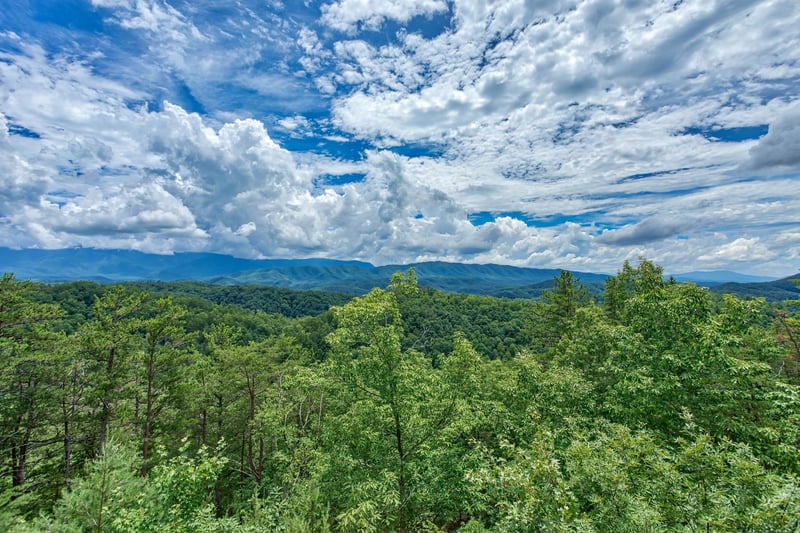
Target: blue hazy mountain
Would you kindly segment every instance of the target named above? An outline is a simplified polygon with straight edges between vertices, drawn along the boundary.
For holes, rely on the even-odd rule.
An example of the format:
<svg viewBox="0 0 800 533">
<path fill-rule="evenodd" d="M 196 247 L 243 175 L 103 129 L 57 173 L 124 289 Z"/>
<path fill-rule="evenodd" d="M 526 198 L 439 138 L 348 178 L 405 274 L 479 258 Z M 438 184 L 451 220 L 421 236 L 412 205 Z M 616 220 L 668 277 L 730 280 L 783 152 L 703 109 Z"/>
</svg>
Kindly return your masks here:
<svg viewBox="0 0 800 533">
<path fill-rule="evenodd" d="M 87 248 L 79 248 L 48 250 L 31 249 L 19 250 L 0 248 L 0 272 L 14 272 L 17 278 L 48 282 L 83 280 L 106 282 L 141 280 L 205 280 L 209 278 L 228 275 L 250 270 L 284 268 L 300 265 L 311 267 L 342 266 L 358 270 L 374 268 L 370 264 L 353 261 L 341 261 L 322 259 L 287 260 L 283 259 L 255 260 L 210 253 L 178 253 L 171 255 L 150 254 L 131 250 L 110 250 Z"/>
<path fill-rule="evenodd" d="M 268 285 L 296 289 L 314 289 L 354 294 L 363 293 L 374 287 L 386 287 L 394 273 L 413 267 L 422 285 L 447 291 L 486 294 L 542 284 L 546 285 L 561 273 L 559 269 L 522 268 L 502 265 L 485 265 L 439 262 L 428 262 L 403 265 L 374 266 L 364 262 L 313 258 L 309 259 L 246 259 L 211 253 L 178 253 L 171 255 L 159 255 L 127 250 L 104 250 L 84 248 L 49 250 L 15 250 L 0 247 L 0 272 L 14 272 L 17 278 L 53 283 L 78 280 L 109 282 L 149 280 L 172 281 L 183 280 L 204 281 L 223 285 L 244 284 Z M 575 272 L 584 284 L 602 283 L 607 276 L 603 274 Z"/>
<path fill-rule="evenodd" d="M 681 282 L 689 281 L 709 286 L 725 283 L 757 283 L 774 281 L 777 278 L 743 274 L 736 272 L 726 271 L 697 271 L 678 274 L 673 274 L 675 280 Z"/>
<path fill-rule="evenodd" d="M 715 285 L 710 288 L 711 291 L 720 294 L 731 293 L 744 298 L 759 297 L 763 297 L 770 301 L 800 300 L 800 275 L 796 274 L 795 275 L 773 281 L 763 282 L 744 283 L 730 282 Z"/>
<path fill-rule="evenodd" d="M 151 254 L 128 250 L 106 250 L 87 248 L 47 250 L 14 250 L 0 247 L 0 272 L 14 272 L 17 278 L 51 283 L 80 280 L 110 282 L 152 280 L 167 281 L 188 280 L 227 285 L 242 284 L 256 284 L 304 290 L 321 290 L 353 294 L 364 293 L 374 287 L 386 287 L 394 273 L 414 267 L 421 285 L 447 291 L 513 297 L 536 297 L 552 286 L 553 278 L 561 274 L 559 269 L 525 268 L 501 265 L 438 262 L 377 266 L 364 262 L 316 258 L 302 259 L 247 259 L 218 254 L 189 252 L 166 255 Z M 744 283 L 747 294 L 755 294 L 767 279 L 726 271 L 716 272 L 698 272 L 675 275 L 677 281 L 690 281 L 736 293 L 737 285 Z M 600 292 L 607 274 L 583 272 L 573 272 L 594 293 Z M 773 289 L 767 282 L 763 288 Z"/>
</svg>

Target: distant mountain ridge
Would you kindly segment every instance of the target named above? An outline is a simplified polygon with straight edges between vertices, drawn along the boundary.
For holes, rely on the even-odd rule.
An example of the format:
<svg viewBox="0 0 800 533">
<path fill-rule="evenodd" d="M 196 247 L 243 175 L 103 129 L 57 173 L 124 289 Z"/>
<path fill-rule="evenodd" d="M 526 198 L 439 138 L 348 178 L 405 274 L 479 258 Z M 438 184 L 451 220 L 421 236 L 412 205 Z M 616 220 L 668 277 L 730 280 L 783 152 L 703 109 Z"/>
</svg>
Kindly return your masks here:
<svg viewBox="0 0 800 533">
<path fill-rule="evenodd" d="M 49 250 L 0 248 L 0 272 L 14 272 L 17 278 L 53 283 L 80 280 L 94 281 L 103 283 L 127 281 L 167 281 L 188 280 L 227 285 L 254 284 L 302 290 L 320 290 L 350 294 L 362 294 L 374 287 L 385 287 L 395 272 L 414 268 L 421 285 L 446 291 L 509 297 L 537 297 L 544 290 L 552 286 L 553 278 L 560 274 L 561 269 L 524 268 L 504 265 L 437 262 L 426 262 L 403 265 L 374 266 L 369 263 L 318 258 L 300 259 L 247 259 L 214 253 L 187 252 L 170 255 L 151 254 L 129 250 L 105 250 L 86 248 Z M 676 280 L 694 282 L 735 293 L 740 284 L 747 294 L 756 294 L 766 279 L 732 272 L 697 272 L 675 275 Z M 607 273 L 573 272 L 594 293 L 601 292 Z M 772 294 L 791 294 L 792 284 L 785 284 L 777 288 L 768 286 Z"/>
<path fill-rule="evenodd" d="M 298 260 L 290 259 L 245 259 L 222 254 L 189 252 L 168 255 L 152 254 L 131 250 L 109 250 L 89 248 L 75 248 L 48 250 L 33 249 L 17 250 L 0 247 L 0 268 L 3 272 L 14 271 L 17 277 L 47 282 L 82 280 L 104 282 L 154 280 L 168 281 L 183 280 L 205 280 L 209 278 L 228 275 L 251 270 L 281 268 L 298 265 L 317 266 L 347 265 L 366 269 L 373 268 L 371 264 L 355 261 L 343 261 L 315 258 Z"/>
<path fill-rule="evenodd" d="M 800 274 L 781 279 L 767 282 L 753 283 L 739 283 L 731 282 L 715 285 L 709 288 L 711 291 L 719 294 L 731 293 L 743 298 L 762 297 L 770 301 L 800 300 Z"/>
<path fill-rule="evenodd" d="M 774 277 L 757 276 L 744 274 L 727 270 L 723 271 L 696 271 L 672 275 L 675 280 L 681 282 L 690 281 L 696 283 L 710 286 L 725 283 L 758 283 L 775 281 Z"/>
<path fill-rule="evenodd" d="M 14 272 L 18 278 L 52 283 L 79 280 L 106 282 L 159 280 L 164 281 L 191 280 L 227 285 L 242 284 L 255 284 L 306 290 L 314 289 L 353 294 L 363 293 L 377 286 L 386 286 L 394 273 L 414 268 L 422 285 L 447 291 L 483 294 L 549 282 L 560 273 L 561 269 L 539 269 L 508 266 L 437 262 L 427 262 L 404 265 L 373 266 L 369 263 L 316 258 L 306 259 L 246 259 L 218 254 L 189 252 L 170 255 L 149 254 L 130 250 L 102 250 L 86 248 L 51 250 L 14 250 L 0 247 L 0 272 Z M 602 274 L 575 272 L 584 283 L 602 283 L 607 276 Z"/>
<path fill-rule="evenodd" d="M 394 273 L 414 268 L 420 284 L 444 291 L 491 295 L 498 291 L 511 290 L 528 285 L 551 282 L 554 277 L 560 275 L 561 269 L 537 269 L 488 264 L 472 264 L 437 262 L 427 262 L 402 265 L 392 265 L 364 268 L 358 265 L 306 265 L 300 259 L 297 265 L 240 272 L 225 276 L 214 277 L 206 280 L 218 284 L 253 284 L 272 285 L 297 289 L 312 289 L 358 294 L 366 292 L 377 286 L 386 286 Z M 584 284 L 603 283 L 607 275 L 581 272 L 575 272 Z"/>
</svg>

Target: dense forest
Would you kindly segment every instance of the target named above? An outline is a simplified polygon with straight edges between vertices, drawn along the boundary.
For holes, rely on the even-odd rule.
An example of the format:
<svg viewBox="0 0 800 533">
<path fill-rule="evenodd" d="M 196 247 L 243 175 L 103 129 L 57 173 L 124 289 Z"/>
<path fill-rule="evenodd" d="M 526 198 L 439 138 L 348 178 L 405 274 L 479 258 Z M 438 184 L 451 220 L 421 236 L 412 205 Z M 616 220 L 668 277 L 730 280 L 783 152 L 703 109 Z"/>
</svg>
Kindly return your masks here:
<svg viewBox="0 0 800 533">
<path fill-rule="evenodd" d="M 454 531 L 553 531 L 557 532 L 732 531 L 796 532 L 800 529 L 800 301 L 780 303 L 718 295 L 696 285 L 664 280 L 660 267 L 644 259 L 636 265 L 625 263 L 597 298 L 567 271 L 538 300 L 507 299 L 442 292 L 418 286 L 414 270 L 396 274 L 389 285 L 358 297 L 260 287 L 215 287 L 194 282 L 102 285 L 86 282 L 46 285 L 2 276 L 0 295 L 0 529 L 13 532 Z"/>
</svg>

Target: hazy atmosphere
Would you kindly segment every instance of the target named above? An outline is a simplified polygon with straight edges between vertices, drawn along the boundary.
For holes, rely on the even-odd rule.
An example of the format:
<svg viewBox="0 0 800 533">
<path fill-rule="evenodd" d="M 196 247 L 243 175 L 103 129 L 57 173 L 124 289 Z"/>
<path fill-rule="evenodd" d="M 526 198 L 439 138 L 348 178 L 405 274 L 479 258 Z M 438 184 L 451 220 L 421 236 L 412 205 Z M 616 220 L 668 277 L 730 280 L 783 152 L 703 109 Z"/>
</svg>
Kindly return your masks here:
<svg viewBox="0 0 800 533">
<path fill-rule="evenodd" d="M 322 257 L 365 260 L 377 264 L 440 260 L 615 272 L 624 260 L 645 256 L 671 272 L 722 269 L 779 277 L 797 272 L 800 262 L 800 4 L 794 0 L 581 1 L 349 0 L 316 2 L 175 0 L 9 1 L 0 13 L 0 246 L 19 248 L 87 247 L 133 249 L 149 252 L 210 251 L 245 257 Z"/>
</svg>

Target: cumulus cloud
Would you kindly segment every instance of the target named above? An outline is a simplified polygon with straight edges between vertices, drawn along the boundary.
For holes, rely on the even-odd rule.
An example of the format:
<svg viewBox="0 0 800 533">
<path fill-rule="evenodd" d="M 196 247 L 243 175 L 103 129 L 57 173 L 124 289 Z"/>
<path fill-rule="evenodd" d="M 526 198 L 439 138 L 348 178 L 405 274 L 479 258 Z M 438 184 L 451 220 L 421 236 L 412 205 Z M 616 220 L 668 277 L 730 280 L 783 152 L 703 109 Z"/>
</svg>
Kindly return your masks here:
<svg viewBox="0 0 800 533">
<path fill-rule="evenodd" d="M 0 149 L 0 165 L 4 169 L 0 174 L 0 221 L 6 219 L 17 210 L 29 205 L 37 204 L 42 195 L 46 193 L 52 182 L 48 176 L 49 168 L 27 161 L 15 154 L 10 154 Z"/>
<path fill-rule="evenodd" d="M 759 140 L 758 144 L 749 150 L 750 159 L 743 164 L 744 169 L 753 171 L 774 172 L 795 172 L 800 171 L 800 109 L 795 109 L 779 118 L 770 125 L 768 133 Z"/>
<path fill-rule="evenodd" d="M 774 252 L 762 243 L 758 237 L 740 237 L 730 242 L 720 245 L 712 253 L 700 255 L 699 260 L 713 262 L 717 264 L 725 264 L 731 262 L 739 262 L 743 263 L 755 260 L 768 261 L 774 256 Z"/>
<path fill-rule="evenodd" d="M 213 6 L 181 0 L 93 0 L 106 25 L 113 25 L 118 42 L 68 32 L 83 51 L 48 45 L 44 35 L 2 33 L 0 52 L 0 218 L 3 243 L 49 246 L 120 246 L 155 251 L 203 249 L 249 256 L 324 256 L 386 262 L 441 259 L 614 271 L 623 260 L 643 255 L 680 270 L 735 264 L 775 272 L 796 261 L 799 201 L 792 173 L 798 171 L 800 73 L 799 5 L 791 2 L 667 2 L 406 0 L 399 2 L 328 1 L 318 10 L 303 3 L 249 1 Z M 768 135 L 728 142 L 708 132 L 760 130 L 769 123 Z M 364 175 L 363 180 L 331 186 L 325 176 Z M 494 213 L 493 221 L 474 227 L 470 214 Z"/>
<path fill-rule="evenodd" d="M 202 236 L 202 232 L 195 225 L 193 215 L 178 199 L 168 193 L 157 183 L 144 183 L 133 187 L 100 189 L 95 187 L 89 190 L 86 195 L 75 198 L 65 202 L 61 205 L 46 203 L 33 219 L 34 222 L 47 223 L 57 232 L 91 236 L 96 235 L 170 233 Z"/>
</svg>

